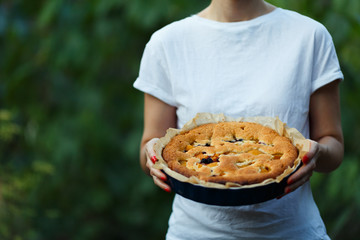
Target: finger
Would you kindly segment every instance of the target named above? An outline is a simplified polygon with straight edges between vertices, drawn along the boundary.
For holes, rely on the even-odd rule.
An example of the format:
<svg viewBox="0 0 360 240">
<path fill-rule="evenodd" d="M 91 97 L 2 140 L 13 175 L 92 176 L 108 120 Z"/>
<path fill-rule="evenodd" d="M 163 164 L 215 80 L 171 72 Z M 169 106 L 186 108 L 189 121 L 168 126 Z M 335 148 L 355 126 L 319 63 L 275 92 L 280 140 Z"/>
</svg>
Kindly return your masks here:
<svg viewBox="0 0 360 240">
<path fill-rule="evenodd" d="M 146 165 L 150 170 L 150 174 L 152 177 L 155 184 L 164 190 L 168 192 L 171 192 L 171 187 L 166 183 L 167 179 L 166 175 L 160 170 L 158 169 L 153 168 L 154 163 L 148 158 Z"/>
<path fill-rule="evenodd" d="M 293 178 L 289 178 L 288 185 L 285 189 L 285 194 L 287 194 L 295 190 L 307 182 L 311 178 L 313 171 L 313 169 L 314 167 L 310 165 L 306 166 L 302 167 L 304 168 L 299 169 L 300 172 L 296 174 Z"/>
<path fill-rule="evenodd" d="M 150 168 L 150 172 L 151 176 L 155 176 L 156 177 L 159 179 L 160 179 L 165 182 L 166 180 L 167 182 L 167 178 L 166 176 L 161 170 L 153 168 Z"/>
<path fill-rule="evenodd" d="M 302 160 L 303 164 L 294 174 L 290 176 L 287 182 L 288 185 L 286 186 L 284 190 L 284 194 L 278 197 L 278 199 L 279 199 L 285 195 L 295 190 L 307 182 L 310 178 L 316 166 L 316 160 L 318 156 L 319 152 L 319 148 L 318 143 L 312 140 L 308 140 L 310 143 L 310 147 L 309 152 L 308 152 L 303 156 Z"/>
<path fill-rule="evenodd" d="M 301 178 L 297 181 L 292 184 L 288 185 L 285 189 L 285 194 L 287 194 L 294 191 L 295 190 L 304 184 L 308 181 L 309 181 L 310 178 L 312 174 L 308 174 L 310 175 L 306 175 Z"/>
<path fill-rule="evenodd" d="M 308 152 L 303 156 L 302 161 L 304 164 L 308 164 L 311 159 L 314 158 L 314 157 L 319 151 L 318 147 L 319 149 L 318 143 L 314 141 L 309 139 L 308 141 L 310 142 L 310 147 L 309 152 Z"/>
<path fill-rule="evenodd" d="M 149 140 L 145 147 L 145 151 L 147 156 L 147 161 L 146 165 L 150 170 L 150 175 L 151 175 L 153 179 L 155 184 L 164 190 L 168 192 L 171 192 L 171 187 L 166 183 L 167 179 L 166 175 L 160 170 L 153 167 L 155 163 L 158 159 L 156 158 L 156 154 L 154 148 L 155 143 L 158 141 L 158 138 L 154 138 L 150 140 Z"/>
<path fill-rule="evenodd" d="M 155 143 L 158 141 L 158 138 L 154 138 L 150 140 L 149 140 L 145 146 L 145 151 L 147 155 L 147 156 L 151 158 L 151 157 L 156 156 L 156 154 L 154 148 Z"/>
<path fill-rule="evenodd" d="M 171 187 L 167 184 L 158 178 L 159 177 L 153 176 L 154 183 L 162 189 L 167 192 L 171 192 Z"/>
<path fill-rule="evenodd" d="M 154 163 L 150 160 L 148 158 L 146 166 L 150 169 L 150 175 L 151 175 L 153 179 L 155 184 L 164 190 L 168 192 L 171 192 L 171 190 L 170 186 L 166 183 L 167 179 L 166 175 L 160 170 L 158 169 L 153 168 Z"/>
<path fill-rule="evenodd" d="M 315 167 L 315 163 L 314 161 L 310 161 L 307 165 L 304 165 L 299 168 L 294 174 L 289 177 L 288 182 L 287 180 L 288 185 L 290 185 L 299 181 L 303 178 L 307 176 L 311 176 L 313 171 Z"/>
</svg>

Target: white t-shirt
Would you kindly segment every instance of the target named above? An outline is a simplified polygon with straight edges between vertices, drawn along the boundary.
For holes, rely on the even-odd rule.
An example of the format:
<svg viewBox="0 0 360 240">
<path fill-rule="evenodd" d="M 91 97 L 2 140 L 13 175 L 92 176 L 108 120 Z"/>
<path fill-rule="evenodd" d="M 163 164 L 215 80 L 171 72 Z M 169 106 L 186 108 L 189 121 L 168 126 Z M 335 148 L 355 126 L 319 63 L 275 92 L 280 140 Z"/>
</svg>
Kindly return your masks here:
<svg viewBox="0 0 360 240">
<path fill-rule="evenodd" d="M 156 97 L 170 105 L 177 107 L 178 127 L 180 128 L 199 112 L 222 113 L 233 117 L 246 116 L 277 116 L 291 127 L 297 128 L 305 137 L 309 138 L 309 122 L 308 118 L 310 97 L 314 91 L 332 81 L 343 78 L 331 37 L 323 25 L 309 18 L 288 10 L 277 8 L 272 12 L 248 21 L 224 23 L 205 19 L 195 15 L 170 24 L 154 33 L 145 49 L 141 64 L 139 76 L 135 82 L 134 87 Z M 259 204 L 235 207 L 224 207 L 201 204 L 176 195 L 173 204 L 173 211 L 170 218 L 167 239 L 171 240 L 229 239 L 329 239 L 317 207 L 313 199 L 309 181 L 301 187 L 279 200 L 275 199 Z"/>
</svg>

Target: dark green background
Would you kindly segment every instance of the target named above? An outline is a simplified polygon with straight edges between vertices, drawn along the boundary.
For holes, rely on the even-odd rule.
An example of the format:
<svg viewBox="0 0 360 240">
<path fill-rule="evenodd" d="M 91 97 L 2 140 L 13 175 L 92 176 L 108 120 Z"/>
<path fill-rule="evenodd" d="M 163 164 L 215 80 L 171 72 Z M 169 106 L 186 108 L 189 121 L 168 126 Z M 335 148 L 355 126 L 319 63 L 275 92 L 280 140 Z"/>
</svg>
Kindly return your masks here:
<svg viewBox="0 0 360 240">
<path fill-rule="evenodd" d="M 131 87 L 137 75 L 144 46 L 154 31 L 169 23 L 199 11 L 209 3 L 205 0 L 74 0 L 70 1 L 52 0 L 27 1 L 23 0 L 2 0 L 0 6 L 0 239 L 10 240 L 65 239 L 164 239 L 173 195 L 162 191 L 153 185 L 152 180 L 143 174 L 138 163 L 138 152 L 142 129 L 143 95 Z M 315 174 L 312 179 L 314 194 L 330 236 L 334 239 L 357 239 L 360 234 L 360 165 L 359 161 L 360 117 L 360 1 L 356 0 L 273 0 L 278 6 L 295 10 L 322 22 L 332 34 L 346 80 L 341 85 L 342 122 L 345 138 L 345 159 L 340 168 L 329 175 Z"/>
</svg>

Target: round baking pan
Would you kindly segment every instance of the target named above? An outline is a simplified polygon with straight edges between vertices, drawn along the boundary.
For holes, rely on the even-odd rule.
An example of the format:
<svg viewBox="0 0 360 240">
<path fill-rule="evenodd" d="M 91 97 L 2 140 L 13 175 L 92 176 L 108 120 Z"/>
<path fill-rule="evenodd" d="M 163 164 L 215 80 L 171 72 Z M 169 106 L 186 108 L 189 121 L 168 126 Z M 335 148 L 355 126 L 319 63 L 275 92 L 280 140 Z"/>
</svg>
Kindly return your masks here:
<svg viewBox="0 0 360 240">
<path fill-rule="evenodd" d="M 250 188 L 230 188 L 226 189 L 210 188 L 185 182 L 182 182 L 170 176 L 165 173 L 167 176 L 169 185 L 171 186 L 172 191 L 184 197 L 194 201 L 206 204 L 224 206 L 232 206 L 249 205 L 264 202 L 275 198 L 284 194 L 284 189 L 287 184 L 287 180 L 291 175 L 291 174 L 283 179 L 281 182 L 277 183 L 276 182 L 261 186 Z M 300 165 L 297 169 L 302 165 Z"/>
</svg>

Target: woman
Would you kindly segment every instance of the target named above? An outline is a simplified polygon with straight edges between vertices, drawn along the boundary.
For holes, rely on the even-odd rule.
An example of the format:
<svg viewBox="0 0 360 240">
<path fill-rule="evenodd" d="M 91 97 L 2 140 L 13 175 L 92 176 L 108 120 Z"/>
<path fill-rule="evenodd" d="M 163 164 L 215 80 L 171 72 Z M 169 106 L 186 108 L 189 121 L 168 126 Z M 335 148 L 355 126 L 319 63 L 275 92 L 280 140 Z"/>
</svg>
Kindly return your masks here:
<svg viewBox="0 0 360 240">
<path fill-rule="evenodd" d="M 291 127 L 297 128 L 311 143 L 311 150 L 305 155 L 302 167 L 288 179 L 288 184 L 282 197 L 259 204 L 235 207 L 220 207 L 198 203 L 176 195 L 173 204 L 173 211 L 170 218 L 167 239 L 329 239 L 324 225 L 312 196 L 309 180 L 313 172 L 331 172 L 339 166 L 343 157 L 343 139 L 340 118 L 339 93 L 339 82 L 343 78 L 332 40 L 328 32 L 320 23 L 294 12 L 278 8 L 262 0 L 212 0 L 209 6 L 198 14 L 170 24 L 154 33 L 145 49 L 141 64 L 139 76 L 133 86 L 145 93 L 144 130 L 141 146 L 141 165 L 144 171 L 152 177 L 155 184 L 166 191 L 171 191 L 164 174 L 153 167 L 155 156 L 152 145 L 171 127 L 180 128 L 198 112 L 223 113 L 232 117 L 247 116 L 277 116 Z"/>
</svg>

